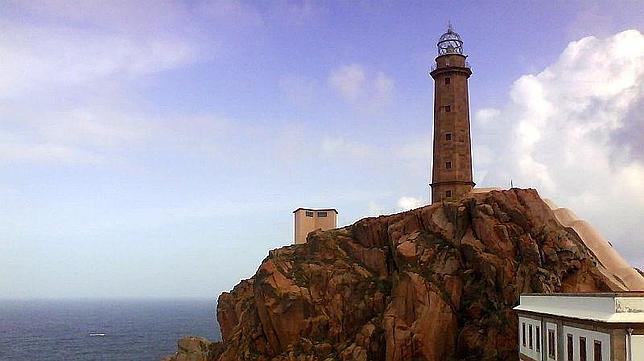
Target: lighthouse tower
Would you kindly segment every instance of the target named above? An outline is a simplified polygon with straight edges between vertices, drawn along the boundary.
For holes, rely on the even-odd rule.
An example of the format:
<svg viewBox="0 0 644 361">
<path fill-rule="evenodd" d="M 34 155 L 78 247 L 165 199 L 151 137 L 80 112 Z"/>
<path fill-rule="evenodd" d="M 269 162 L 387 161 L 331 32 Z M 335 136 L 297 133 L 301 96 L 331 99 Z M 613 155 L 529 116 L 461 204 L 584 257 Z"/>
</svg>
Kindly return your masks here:
<svg viewBox="0 0 644 361">
<path fill-rule="evenodd" d="M 457 198 L 469 192 L 473 187 L 471 146 L 468 89 L 468 79 L 472 73 L 463 51 L 461 38 L 449 24 L 447 32 L 442 35 L 438 42 L 438 56 L 430 74 L 435 83 L 434 112 L 432 180 L 431 184 L 432 203 Z"/>
</svg>

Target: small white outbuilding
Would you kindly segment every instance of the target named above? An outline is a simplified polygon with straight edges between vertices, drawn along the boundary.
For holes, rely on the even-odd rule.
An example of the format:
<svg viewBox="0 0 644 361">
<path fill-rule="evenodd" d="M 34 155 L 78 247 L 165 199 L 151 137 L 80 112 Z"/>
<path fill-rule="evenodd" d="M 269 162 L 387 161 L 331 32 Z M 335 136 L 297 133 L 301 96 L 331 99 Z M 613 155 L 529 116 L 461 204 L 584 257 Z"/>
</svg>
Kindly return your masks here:
<svg viewBox="0 0 644 361">
<path fill-rule="evenodd" d="M 328 230 L 337 228 L 337 222 L 338 210 L 331 208 L 319 209 L 303 208 L 299 208 L 294 211 L 294 244 L 304 244 L 309 233 L 315 230 Z"/>
<path fill-rule="evenodd" d="M 514 308 L 518 316 L 519 359 L 534 361 L 644 361 L 644 292 L 622 292 L 618 293 L 545 294 L 525 294 L 520 296 L 520 304 Z"/>
</svg>

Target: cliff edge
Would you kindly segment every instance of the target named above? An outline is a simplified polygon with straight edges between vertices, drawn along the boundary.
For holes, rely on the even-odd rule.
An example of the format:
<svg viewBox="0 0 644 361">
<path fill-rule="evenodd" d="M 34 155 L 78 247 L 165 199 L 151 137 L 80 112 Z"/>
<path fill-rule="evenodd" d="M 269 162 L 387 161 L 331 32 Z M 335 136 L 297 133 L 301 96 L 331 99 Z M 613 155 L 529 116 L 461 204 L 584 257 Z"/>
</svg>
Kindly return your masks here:
<svg viewBox="0 0 644 361">
<path fill-rule="evenodd" d="M 208 351 L 195 359 L 183 358 L 179 351 L 171 360 L 211 360 L 308 361 L 347 360 L 374 361 L 431 360 L 517 360 L 517 319 L 511 308 L 518 303 L 520 293 L 537 292 L 591 292 L 628 290 L 628 285 L 618 277 L 609 273 L 572 227 L 564 227 L 535 190 L 513 189 L 472 194 L 456 202 L 444 202 L 398 214 L 364 219 L 344 228 L 309 234 L 307 244 L 287 246 L 270 252 L 252 278 L 241 282 L 230 292 L 219 296 L 217 311 L 223 341 L 198 347 Z"/>
</svg>

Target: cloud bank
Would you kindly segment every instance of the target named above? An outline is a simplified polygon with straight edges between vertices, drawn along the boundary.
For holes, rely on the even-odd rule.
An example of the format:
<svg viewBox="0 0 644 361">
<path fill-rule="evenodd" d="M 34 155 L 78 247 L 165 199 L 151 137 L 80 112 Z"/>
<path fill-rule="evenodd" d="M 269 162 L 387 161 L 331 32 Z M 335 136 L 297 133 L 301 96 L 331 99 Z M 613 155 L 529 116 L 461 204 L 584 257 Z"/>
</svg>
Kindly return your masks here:
<svg viewBox="0 0 644 361">
<path fill-rule="evenodd" d="M 642 146 L 644 138 L 644 36 L 638 30 L 628 30 L 604 39 L 588 37 L 570 43 L 554 63 L 539 73 L 522 76 L 512 85 L 509 102 L 503 109 L 481 109 L 474 116 L 475 165 L 482 176 L 479 182 L 482 186 L 507 186 L 511 179 L 516 187 L 535 187 L 545 197 L 551 198 L 555 203 L 571 209 L 601 230 L 625 257 L 636 265 L 644 266 L 644 238 L 639 227 L 644 211 L 644 152 Z"/>
</svg>

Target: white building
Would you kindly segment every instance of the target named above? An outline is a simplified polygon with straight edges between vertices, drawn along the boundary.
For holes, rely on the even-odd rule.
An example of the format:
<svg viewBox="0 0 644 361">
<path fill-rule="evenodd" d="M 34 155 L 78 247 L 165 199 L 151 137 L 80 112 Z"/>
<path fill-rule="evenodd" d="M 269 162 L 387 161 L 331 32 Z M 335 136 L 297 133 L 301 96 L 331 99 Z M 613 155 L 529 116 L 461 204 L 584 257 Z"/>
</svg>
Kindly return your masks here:
<svg viewBox="0 0 644 361">
<path fill-rule="evenodd" d="M 518 314 L 519 352 L 519 360 L 543 361 L 644 361 L 644 292 L 626 292 L 622 293 L 547 294 L 526 294 L 520 296 L 520 304 L 514 308 Z"/>
</svg>

